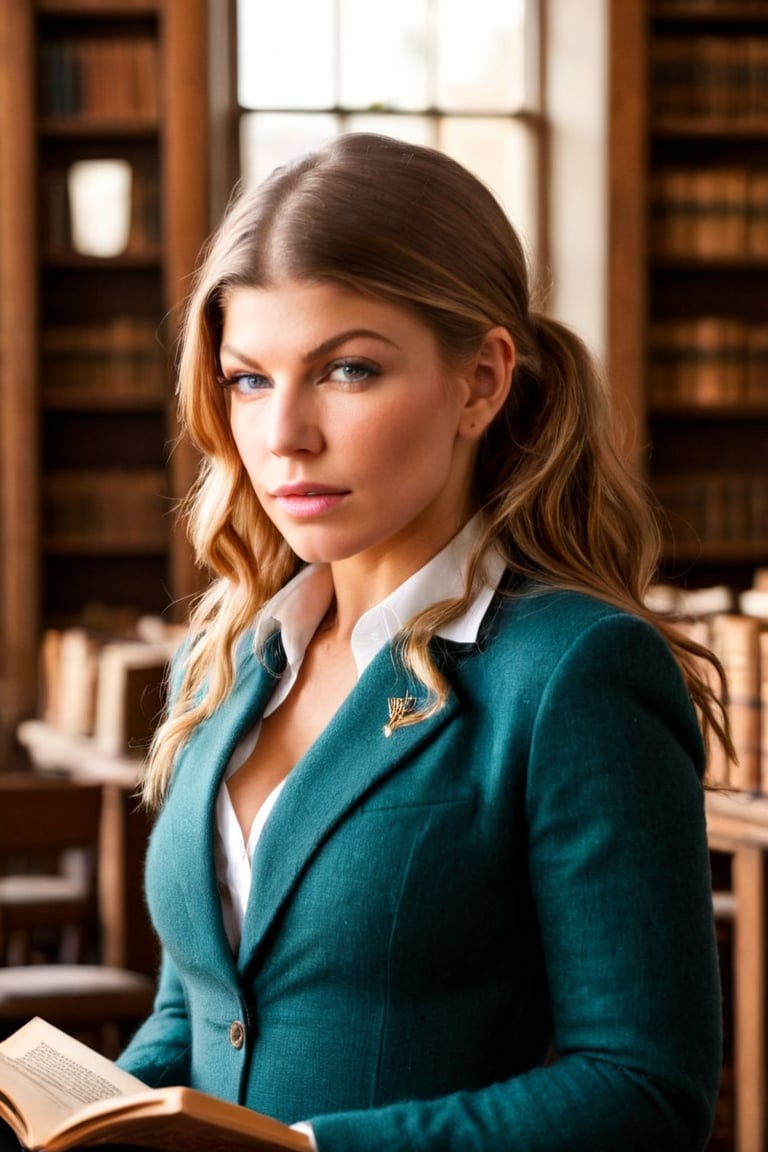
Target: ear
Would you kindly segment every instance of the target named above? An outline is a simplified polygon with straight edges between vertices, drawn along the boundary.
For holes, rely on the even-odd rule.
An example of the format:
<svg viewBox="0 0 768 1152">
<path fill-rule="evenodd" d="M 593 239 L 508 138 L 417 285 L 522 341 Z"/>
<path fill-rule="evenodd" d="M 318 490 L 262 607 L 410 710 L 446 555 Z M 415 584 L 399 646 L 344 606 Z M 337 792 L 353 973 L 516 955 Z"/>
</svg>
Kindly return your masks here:
<svg viewBox="0 0 768 1152">
<path fill-rule="evenodd" d="M 515 346 L 511 336 L 506 328 L 500 326 L 492 329 L 487 333 L 479 350 L 470 366 L 466 379 L 468 390 L 466 402 L 462 413 L 460 432 L 466 439 L 479 440 L 507 399 L 511 385 L 512 374 L 516 359 Z"/>
</svg>

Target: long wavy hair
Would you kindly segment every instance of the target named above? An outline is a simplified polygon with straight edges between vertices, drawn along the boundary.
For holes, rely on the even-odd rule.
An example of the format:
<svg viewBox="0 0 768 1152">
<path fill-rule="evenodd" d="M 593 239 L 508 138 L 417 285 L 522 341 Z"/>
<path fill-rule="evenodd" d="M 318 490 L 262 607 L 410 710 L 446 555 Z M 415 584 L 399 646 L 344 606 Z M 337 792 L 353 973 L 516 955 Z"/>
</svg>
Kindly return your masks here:
<svg viewBox="0 0 768 1152">
<path fill-rule="evenodd" d="M 442 624 L 465 611 L 489 548 L 500 548 L 510 573 L 544 586 L 584 591 L 653 622 L 668 640 L 699 712 L 706 738 L 712 732 L 733 752 L 717 693 L 705 669 L 709 654 L 644 604 L 658 562 L 659 534 L 648 495 L 620 458 L 609 392 L 585 344 L 569 328 L 532 308 L 526 256 L 519 238 L 493 194 L 462 166 L 440 152 L 375 135 L 349 134 L 273 173 L 260 187 L 236 195 L 203 254 L 183 323 L 178 364 L 180 422 L 202 455 L 201 471 L 185 505 L 187 527 L 198 561 L 214 578 L 191 612 L 189 643 L 166 716 L 155 733 L 144 778 L 144 798 L 151 807 L 161 803 L 179 751 L 196 725 L 215 711 L 233 685 L 236 644 L 265 602 L 303 566 L 261 509 L 233 442 L 218 360 L 224 313 L 231 290 L 242 286 L 264 288 L 287 282 L 332 282 L 407 309 L 431 329 L 449 366 L 476 354 L 490 328 L 503 325 L 514 339 L 517 359 L 508 400 L 487 431 L 476 464 L 476 493 L 482 528 L 462 598 L 436 604 L 409 622 L 396 646 L 402 660 L 427 688 L 428 706 L 404 719 L 414 723 L 443 704 L 447 687 L 430 654 L 430 640 Z"/>
</svg>

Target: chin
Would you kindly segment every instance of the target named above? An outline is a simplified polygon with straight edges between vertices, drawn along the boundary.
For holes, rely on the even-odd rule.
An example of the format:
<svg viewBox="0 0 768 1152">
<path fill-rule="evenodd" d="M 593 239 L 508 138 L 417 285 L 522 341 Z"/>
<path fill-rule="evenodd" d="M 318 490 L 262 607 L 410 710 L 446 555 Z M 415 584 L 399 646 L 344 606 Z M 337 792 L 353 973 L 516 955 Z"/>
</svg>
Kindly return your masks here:
<svg viewBox="0 0 768 1152">
<path fill-rule="evenodd" d="M 336 562 L 347 558 L 355 553 L 327 545 L 318 541 L 309 541 L 302 534 L 293 533 L 284 535 L 284 539 L 296 556 L 305 564 L 327 564 Z"/>
<path fill-rule="evenodd" d="M 351 541 L 320 539 L 321 534 L 317 533 L 315 539 L 310 539 L 303 533 L 283 534 L 286 541 L 293 551 L 305 564 L 329 564 L 342 562 L 350 559 L 366 551 L 370 546 L 369 542 L 360 540 Z"/>
</svg>

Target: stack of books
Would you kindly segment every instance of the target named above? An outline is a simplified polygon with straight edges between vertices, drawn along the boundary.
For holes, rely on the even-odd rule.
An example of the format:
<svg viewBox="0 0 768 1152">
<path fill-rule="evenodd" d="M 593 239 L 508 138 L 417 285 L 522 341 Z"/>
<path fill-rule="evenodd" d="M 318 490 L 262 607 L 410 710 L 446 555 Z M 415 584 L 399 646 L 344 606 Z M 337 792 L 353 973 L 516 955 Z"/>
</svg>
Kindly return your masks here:
<svg viewBox="0 0 768 1152">
<path fill-rule="evenodd" d="M 730 763 L 715 743 L 710 750 L 708 773 L 711 782 L 720 786 L 753 793 L 768 793 L 768 569 L 757 569 L 752 588 L 738 593 L 726 586 L 717 586 L 691 591 L 683 590 L 667 585 L 657 585 L 648 596 L 649 604 L 674 619 L 686 634 L 715 653 L 723 668 L 726 683 L 724 692 L 706 661 L 703 668 L 727 712 L 738 763 Z"/>
</svg>

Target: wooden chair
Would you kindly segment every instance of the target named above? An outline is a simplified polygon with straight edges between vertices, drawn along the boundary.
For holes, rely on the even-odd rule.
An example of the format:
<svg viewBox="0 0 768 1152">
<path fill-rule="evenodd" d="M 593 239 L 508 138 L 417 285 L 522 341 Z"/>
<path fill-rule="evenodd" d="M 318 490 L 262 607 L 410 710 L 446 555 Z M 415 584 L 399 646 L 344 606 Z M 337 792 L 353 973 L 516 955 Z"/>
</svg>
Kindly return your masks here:
<svg viewBox="0 0 768 1152">
<path fill-rule="evenodd" d="M 39 1015 L 111 1056 L 118 1050 L 125 1038 L 151 1010 L 155 983 L 144 975 L 99 964 L 98 887 L 102 786 L 77 780 L 41 776 L 33 773 L 0 773 L 0 853 L 10 868 L 23 866 L 27 870 L 8 873 L 0 884 L 0 941 L 4 950 L 0 963 L 0 1035 L 8 1035 L 33 1015 Z M 45 859 L 79 861 L 78 875 L 61 870 L 48 874 L 28 871 L 30 865 Z M 46 962 L 35 962 L 44 930 L 48 947 L 54 934 L 61 933 L 62 951 Z M 24 964 L 7 962 L 23 955 Z"/>
<path fill-rule="evenodd" d="M 94 830 L 100 826 L 101 791 L 97 784 L 79 788 L 74 792 L 62 781 L 29 773 L 0 774 L 0 961 L 4 966 L 26 964 L 44 960 L 84 962 L 97 944 L 96 936 L 98 917 L 95 876 L 97 864 Z"/>
</svg>

